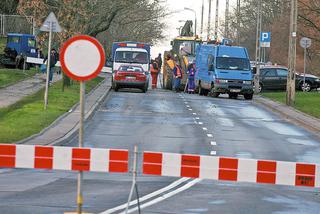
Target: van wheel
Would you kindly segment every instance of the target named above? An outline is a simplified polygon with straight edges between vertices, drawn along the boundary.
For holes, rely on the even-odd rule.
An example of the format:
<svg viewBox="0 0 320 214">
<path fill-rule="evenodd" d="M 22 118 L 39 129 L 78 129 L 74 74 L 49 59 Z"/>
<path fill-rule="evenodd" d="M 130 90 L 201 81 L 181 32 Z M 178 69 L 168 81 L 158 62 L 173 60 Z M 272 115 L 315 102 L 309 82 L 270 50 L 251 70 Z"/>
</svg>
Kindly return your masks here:
<svg viewBox="0 0 320 214">
<path fill-rule="evenodd" d="M 119 88 L 115 83 L 114 88 L 115 92 L 118 92 Z"/>
<path fill-rule="evenodd" d="M 237 93 L 229 93 L 229 98 L 232 99 L 237 99 L 238 95 Z"/>
<path fill-rule="evenodd" d="M 201 83 L 199 83 L 199 94 L 200 96 L 204 95 L 202 96 L 207 96 L 209 92 L 209 90 L 204 89 L 201 87 Z"/>
<path fill-rule="evenodd" d="M 252 100 L 253 98 L 253 94 L 244 94 L 244 98 L 247 100 Z"/>
</svg>

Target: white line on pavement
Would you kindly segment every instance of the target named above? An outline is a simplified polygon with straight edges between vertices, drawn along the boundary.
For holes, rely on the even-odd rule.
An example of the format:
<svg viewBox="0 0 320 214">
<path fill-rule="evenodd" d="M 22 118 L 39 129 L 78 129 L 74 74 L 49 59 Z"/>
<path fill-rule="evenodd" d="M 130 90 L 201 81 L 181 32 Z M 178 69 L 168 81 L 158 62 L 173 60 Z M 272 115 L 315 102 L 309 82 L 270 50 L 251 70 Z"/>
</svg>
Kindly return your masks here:
<svg viewBox="0 0 320 214">
<path fill-rule="evenodd" d="M 192 111 L 194 109 L 189 108 L 189 111 Z"/>
<path fill-rule="evenodd" d="M 206 131 L 209 130 L 205 127 L 201 128 Z"/>
<path fill-rule="evenodd" d="M 197 115 L 197 113 L 193 113 L 193 115 Z"/>
<path fill-rule="evenodd" d="M 203 125 L 203 122 L 198 122 L 199 125 Z"/>
<path fill-rule="evenodd" d="M 207 137 L 212 138 L 213 138 L 213 135 L 211 134 L 207 134 Z"/>
<path fill-rule="evenodd" d="M 185 106 L 188 108 L 190 108 L 190 106 L 188 105 Z"/>
<path fill-rule="evenodd" d="M 194 118 L 197 120 L 200 120 L 200 118 L 198 117 Z"/>
<path fill-rule="evenodd" d="M 152 205 L 160 202 L 181 192 L 192 187 L 194 185 L 200 182 L 203 179 L 194 179 L 183 186 L 173 191 L 160 196 L 160 197 L 157 198 L 146 203 L 141 205 L 140 208 L 142 209 Z M 128 213 L 130 213 L 134 212 L 138 210 L 138 207 L 136 207 L 129 210 Z M 123 212 L 120 214 L 125 214 L 125 212 Z"/>
<path fill-rule="evenodd" d="M 212 146 L 216 146 L 218 144 L 214 141 L 210 141 L 212 142 L 210 143 Z"/>
<path fill-rule="evenodd" d="M 175 181 L 169 185 L 163 188 L 151 193 L 140 198 L 139 199 L 140 204 L 142 202 L 158 195 L 171 189 L 174 188 L 184 182 L 190 180 L 190 178 L 182 178 L 180 179 Z M 120 205 L 116 207 L 105 211 L 99 214 L 110 214 L 115 212 L 119 210 L 125 209 L 127 205 L 127 203 Z M 130 202 L 130 206 L 135 205 L 137 204 L 137 200 L 134 200 Z"/>
<path fill-rule="evenodd" d="M 218 153 L 216 151 L 212 151 L 211 150 L 210 155 L 216 155 Z"/>
</svg>

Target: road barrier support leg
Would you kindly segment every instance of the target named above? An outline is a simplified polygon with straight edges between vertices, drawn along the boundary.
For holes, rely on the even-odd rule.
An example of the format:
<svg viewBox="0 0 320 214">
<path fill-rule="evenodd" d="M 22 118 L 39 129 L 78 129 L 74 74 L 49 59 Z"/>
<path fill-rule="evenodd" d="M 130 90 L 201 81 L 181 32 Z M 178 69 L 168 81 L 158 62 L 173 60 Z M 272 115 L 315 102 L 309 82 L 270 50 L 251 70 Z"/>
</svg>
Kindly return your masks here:
<svg viewBox="0 0 320 214">
<path fill-rule="evenodd" d="M 136 182 L 137 174 L 137 163 L 138 147 L 136 146 L 134 147 L 134 151 L 133 168 L 133 179 L 131 188 L 130 192 L 126 209 L 125 213 L 127 214 L 130 206 L 130 201 L 131 201 L 134 190 L 136 190 L 137 198 L 138 202 L 139 214 L 140 214 L 140 208 L 139 199 L 138 190 Z"/>
</svg>

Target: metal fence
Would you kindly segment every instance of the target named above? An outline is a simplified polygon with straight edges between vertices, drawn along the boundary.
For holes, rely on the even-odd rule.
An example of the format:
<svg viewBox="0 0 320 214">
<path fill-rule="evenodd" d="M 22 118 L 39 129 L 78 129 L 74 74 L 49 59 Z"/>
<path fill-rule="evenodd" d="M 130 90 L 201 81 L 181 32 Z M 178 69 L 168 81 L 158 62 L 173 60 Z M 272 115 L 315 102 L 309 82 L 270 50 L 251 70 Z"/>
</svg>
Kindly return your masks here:
<svg viewBox="0 0 320 214">
<path fill-rule="evenodd" d="M 34 26 L 34 21 L 33 17 L 29 16 L 13 15 L 6 15 L 0 14 L 0 36 L 5 36 L 9 33 L 16 33 L 33 34 L 34 36 L 35 30 Z"/>
</svg>

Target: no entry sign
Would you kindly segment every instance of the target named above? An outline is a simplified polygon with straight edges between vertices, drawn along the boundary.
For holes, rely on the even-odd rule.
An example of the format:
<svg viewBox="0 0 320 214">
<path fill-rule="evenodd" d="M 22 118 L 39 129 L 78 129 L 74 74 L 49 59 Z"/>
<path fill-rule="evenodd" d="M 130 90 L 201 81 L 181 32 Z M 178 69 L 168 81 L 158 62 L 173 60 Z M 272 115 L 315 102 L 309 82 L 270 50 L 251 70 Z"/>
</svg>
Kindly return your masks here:
<svg viewBox="0 0 320 214">
<path fill-rule="evenodd" d="M 73 37 L 66 42 L 64 44 L 61 50 L 60 54 L 60 58 L 61 66 L 64 72 L 71 78 L 75 80 L 83 81 L 91 79 L 96 77 L 101 71 L 105 63 L 105 55 L 104 50 L 102 46 L 95 38 L 89 36 L 83 35 Z"/>
</svg>

